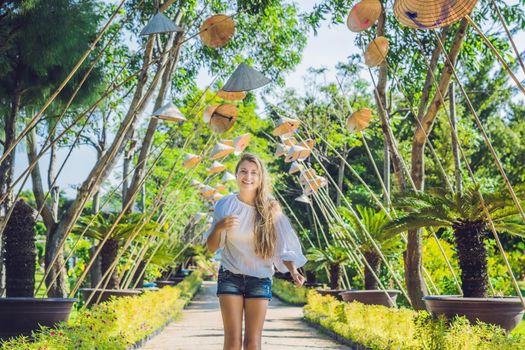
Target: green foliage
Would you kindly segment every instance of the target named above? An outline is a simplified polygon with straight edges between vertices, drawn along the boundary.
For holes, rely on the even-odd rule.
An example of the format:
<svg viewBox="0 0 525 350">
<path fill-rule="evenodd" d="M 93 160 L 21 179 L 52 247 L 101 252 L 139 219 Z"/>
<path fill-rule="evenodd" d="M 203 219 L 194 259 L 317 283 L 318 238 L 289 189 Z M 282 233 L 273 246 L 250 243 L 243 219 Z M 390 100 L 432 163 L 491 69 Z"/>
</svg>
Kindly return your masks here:
<svg viewBox="0 0 525 350">
<path fill-rule="evenodd" d="M 147 292 L 137 297 L 126 297 L 114 299 L 96 306 L 89 310 L 84 310 L 78 313 L 66 324 L 61 324 L 55 329 L 45 328 L 33 334 L 33 342 L 26 337 L 19 337 L 1 344 L 3 350 L 37 350 L 41 349 L 68 350 L 78 349 L 83 350 L 110 350 L 127 349 L 171 320 L 176 319 L 181 313 L 184 307 L 199 289 L 202 283 L 201 273 L 196 271 L 175 287 L 166 287 L 158 291 Z"/>
<path fill-rule="evenodd" d="M 307 300 L 308 288 L 304 287 L 297 288 L 295 285 L 288 281 L 277 278 L 274 278 L 272 285 L 272 292 L 280 299 L 288 303 L 296 305 L 302 305 L 306 304 Z"/>
</svg>

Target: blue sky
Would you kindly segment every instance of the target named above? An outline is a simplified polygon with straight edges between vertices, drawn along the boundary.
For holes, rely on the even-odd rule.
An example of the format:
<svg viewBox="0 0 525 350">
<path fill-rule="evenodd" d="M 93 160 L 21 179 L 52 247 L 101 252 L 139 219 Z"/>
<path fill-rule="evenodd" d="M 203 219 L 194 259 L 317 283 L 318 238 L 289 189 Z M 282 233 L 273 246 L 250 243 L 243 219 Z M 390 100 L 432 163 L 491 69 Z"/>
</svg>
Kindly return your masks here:
<svg viewBox="0 0 525 350">
<path fill-rule="evenodd" d="M 295 70 L 286 76 L 286 86 L 303 92 L 303 79 L 309 67 L 328 67 L 328 78 L 333 77 L 334 73 L 334 67 L 338 62 L 343 61 L 351 54 L 357 52 L 354 42 L 355 34 L 349 31 L 345 24 L 335 25 L 324 24 L 318 32 L 317 36 L 311 36 L 305 49 L 302 60 Z M 65 190 L 68 196 L 74 196 L 75 192 L 74 186 L 81 185 L 97 159 L 93 148 L 83 147 L 74 151 L 59 179 L 59 184 L 62 190 Z M 17 150 L 16 173 L 15 178 L 27 167 L 27 157 L 23 151 Z M 521 53 L 525 50 L 525 33 L 519 33 L 515 39 Z M 198 78 L 199 87 L 204 88 L 209 84 L 210 78 L 203 72 Z M 304 0 L 299 2 L 301 9 L 310 9 L 318 0 Z M 44 157 L 41 161 L 41 167 L 44 177 L 49 157 Z M 59 151 L 58 158 L 59 165 L 63 161 L 67 153 L 67 149 Z M 122 163 L 119 163 L 115 170 L 120 171 Z M 517 0 L 511 0 L 511 4 Z M 523 79 L 523 75 L 519 78 Z"/>
</svg>

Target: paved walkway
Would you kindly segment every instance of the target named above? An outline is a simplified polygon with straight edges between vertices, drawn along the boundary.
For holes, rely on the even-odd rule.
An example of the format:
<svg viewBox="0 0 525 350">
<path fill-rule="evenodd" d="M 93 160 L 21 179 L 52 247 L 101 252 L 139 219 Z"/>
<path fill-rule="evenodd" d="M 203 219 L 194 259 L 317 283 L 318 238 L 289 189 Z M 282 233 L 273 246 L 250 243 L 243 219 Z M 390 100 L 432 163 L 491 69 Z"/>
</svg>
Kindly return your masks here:
<svg viewBox="0 0 525 350">
<path fill-rule="evenodd" d="M 146 350 L 222 350 L 223 340 L 222 321 L 217 297 L 215 296 L 216 286 L 215 282 L 204 282 L 203 287 L 192 302 L 184 312 L 181 320 L 170 324 L 158 335 L 145 344 L 141 349 Z M 262 350 L 269 350 L 303 349 L 312 350 L 341 350 L 350 348 L 335 342 L 315 329 L 308 326 L 302 321 L 302 308 L 289 306 L 274 298 L 270 304 L 264 328 Z"/>
</svg>

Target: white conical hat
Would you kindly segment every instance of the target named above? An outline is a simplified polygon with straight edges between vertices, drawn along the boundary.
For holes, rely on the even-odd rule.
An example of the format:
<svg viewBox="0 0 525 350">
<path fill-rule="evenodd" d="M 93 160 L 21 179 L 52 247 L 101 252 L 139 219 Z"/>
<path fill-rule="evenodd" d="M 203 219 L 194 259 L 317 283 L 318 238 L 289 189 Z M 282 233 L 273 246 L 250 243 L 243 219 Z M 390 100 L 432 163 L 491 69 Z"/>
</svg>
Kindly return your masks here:
<svg viewBox="0 0 525 350">
<path fill-rule="evenodd" d="M 302 171 L 304 168 L 304 166 L 296 161 L 292 162 L 292 163 L 288 172 L 289 174 L 293 174 L 297 172 Z"/>
<path fill-rule="evenodd" d="M 310 204 L 311 202 L 308 196 L 303 193 L 299 197 L 295 198 L 295 202 L 296 201 L 304 203 Z"/>
<path fill-rule="evenodd" d="M 219 162 L 218 161 L 214 161 L 210 167 L 210 168 L 207 169 L 208 172 L 212 174 L 218 173 L 224 170 L 225 170 L 225 166 Z"/>
<path fill-rule="evenodd" d="M 300 120 L 284 117 L 282 117 L 277 127 L 273 130 L 273 134 L 274 136 L 278 136 L 286 134 L 291 133 L 296 130 L 297 130 L 300 125 Z"/>
<path fill-rule="evenodd" d="M 201 162 L 202 157 L 199 156 L 191 153 L 186 153 L 184 156 L 183 167 L 187 168 L 191 168 L 195 166 Z"/>
<path fill-rule="evenodd" d="M 157 118 L 169 121 L 180 122 L 186 121 L 186 118 L 184 116 L 176 106 L 171 102 L 170 102 L 165 105 L 154 111 L 152 115 Z"/>
<path fill-rule="evenodd" d="M 294 145 L 294 146 L 290 148 L 287 155 L 285 159 L 285 162 L 289 163 L 294 161 L 307 159 L 310 154 L 311 154 L 311 149 L 297 145 Z"/>
<path fill-rule="evenodd" d="M 227 171 L 226 171 L 221 179 L 222 182 L 236 181 L 236 177 L 231 173 Z"/>
<path fill-rule="evenodd" d="M 179 32 L 184 30 L 178 26 L 167 17 L 161 12 L 159 12 L 153 16 L 147 24 L 142 30 L 139 35 L 144 35 L 159 34 L 171 32 Z"/>
<path fill-rule="evenodd" d="M 250 142 L 251 138 L 251 134 L 247 133 L 236 137 L 233 141 L 235 149 L 234 154 L 237 155 L 241 154 L 246 148 Z"/>
<path fill-rule="evenodd" d="M 280 143 L 276 145 L 278 146 L 277 147 L 275 152 L 275 156 L 278 157 L 282 156 L 287 154 L 290 148 L 290 147 Z"/>
<path fill-rule="evenodd" d="M 222 143 L 217 143 L 213 149 L 210 156 L 210 160 L 214 160 L 226 157 L 228 155 L 234 152 L 234 147 L 226 145 Z"/>
</svg>

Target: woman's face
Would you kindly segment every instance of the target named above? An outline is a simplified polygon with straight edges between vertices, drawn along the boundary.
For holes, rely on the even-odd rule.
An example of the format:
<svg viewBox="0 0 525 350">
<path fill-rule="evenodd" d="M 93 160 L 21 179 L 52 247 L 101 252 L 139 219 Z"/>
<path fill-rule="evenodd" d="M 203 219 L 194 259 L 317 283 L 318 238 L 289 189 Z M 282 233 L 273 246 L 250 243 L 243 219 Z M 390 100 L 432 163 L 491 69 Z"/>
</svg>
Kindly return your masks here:
<svg viewBox="0 0 525 350">
<path fill-rule="evenodd" d="M 260 181 L 260 177 L 261 175 L 257 166 L 255 163 L 248 161 L 243 161 L 239 166 L 236 176 L 237 183 L 239 187 L 240 191 L 255 191 L 259 187 Z"/>
</svg>

